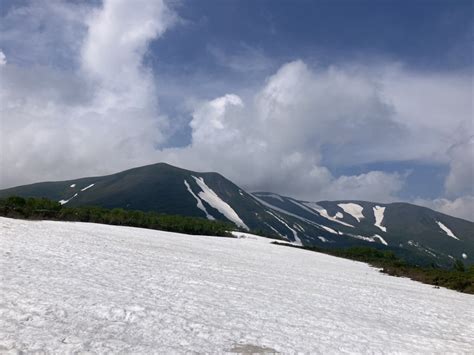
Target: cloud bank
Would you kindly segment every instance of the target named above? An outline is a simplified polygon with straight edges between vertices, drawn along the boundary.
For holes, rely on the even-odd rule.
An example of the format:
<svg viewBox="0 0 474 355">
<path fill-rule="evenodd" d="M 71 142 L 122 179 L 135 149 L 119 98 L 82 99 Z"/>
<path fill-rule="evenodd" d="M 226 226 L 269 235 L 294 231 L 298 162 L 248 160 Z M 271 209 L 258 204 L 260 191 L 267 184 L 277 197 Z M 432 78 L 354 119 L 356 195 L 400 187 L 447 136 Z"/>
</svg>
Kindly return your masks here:
<svg viewBox="0 0 474 355">
<path fill-rule="evenodd" d="M 449 166 L 444 195 L 431 201 L 413 196 L 413 201 L 447 213 L 474 220 L 472 98 L 472 76 L 468 73 L 422 73 L 412 71 L 396 63 L 381 63 L 369 66 L 350 62 L 328 67 L 318 67 L 297 59 L 283 64 L 258 86 L 247 88 L 230 88 L 219 97 L 206 97 L 206 92 L 182 99 L 193 103 L 190 113 L 191 144 L 181 148 L 161 148 L 168 140 L 173 119 L 159 109 L 159 80 L 153 74 L 153 68 L 145 65 L 150 43 L 159 39 L 178 22 L 178 15 L 162 1 L 134 1 L 110 0 L 97 7 L 52 1 L 43 7 L 34 2 L 27 6 L 10 11 L 3 20 L 0 58 L 1 172 L 1 188 L 42 180 L 54 180 L 107 173 L 158 161 L 166 161 L 189 169 L 218 171 L 249 191 L 272 191 L 307 200 L 336 199 L 361 199 L 385 202 L 395 201 L 406 182 L 407 172 L 370 171 L 357 175 L 335 176 L 331 167 L 348 167 L 380 162 L 407 161 L 442 164 Z M 259 52 L 258 69 L 265 62 Z M 220 62 L 227 58 L 216 49 Z M 54 13 L 53 26 L 49 21 Z"/>
</svg>

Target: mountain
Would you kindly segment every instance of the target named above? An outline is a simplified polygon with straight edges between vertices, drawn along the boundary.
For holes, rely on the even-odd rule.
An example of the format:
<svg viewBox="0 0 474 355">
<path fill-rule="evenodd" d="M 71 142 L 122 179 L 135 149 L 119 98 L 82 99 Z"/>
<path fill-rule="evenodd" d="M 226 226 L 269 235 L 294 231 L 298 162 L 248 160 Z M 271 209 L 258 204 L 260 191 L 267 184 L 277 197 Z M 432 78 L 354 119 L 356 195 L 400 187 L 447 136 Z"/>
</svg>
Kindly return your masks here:
<svg viewBox="0 0 474 355">
<path fill-rule="evenodd" d="M 107 208 L 121 208 L 202 217 L 233 222 L 238 228 L 254 231 L 264 235 L 282 238 L 294 243 L 325 248 L 338 248 L 354 246 L 369 246 L 393 251 L 409 261 L 422 264 L 451 265 L 454 259 L 462 259 L 469 264 L 474 263 L 474 223 L 440 213 L 426 208 L 405 203 L 384 204 L 362 201 L 325 201 L 315 202 L 303 201 L 267 192 L 248 193 L 218 173 L 211 172 L 203 173 L 186 170 L 163 163 L 159 163 L 128 170 L 111 175 L 54 182 L 44 182 L 0 190 L 0 198 L 14 195 L 26 197 L 44 197 L 55 200 L 67 206 L 95 205 Z"/>
</svg>

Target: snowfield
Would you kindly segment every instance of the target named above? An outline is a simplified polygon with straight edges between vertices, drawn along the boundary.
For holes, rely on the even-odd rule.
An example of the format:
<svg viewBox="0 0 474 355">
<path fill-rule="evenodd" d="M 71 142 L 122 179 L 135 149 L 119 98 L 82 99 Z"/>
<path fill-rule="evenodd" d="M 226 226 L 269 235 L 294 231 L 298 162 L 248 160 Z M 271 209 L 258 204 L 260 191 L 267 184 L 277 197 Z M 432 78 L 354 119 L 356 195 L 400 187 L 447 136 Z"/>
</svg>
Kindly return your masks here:
<svg viewBox="0 0 474 355">
<path fill-rule="evenodd" d="M 383 352 L 434 353 L 474 353 L 474 297 L 404 279 L 387 276 L 364 264 L 307 251 L 269 244 L 269 240 L 249 235 L 236 239 L 186 235 L 150 230 L 92 224 L 44 221 L 38 222 L 0 218 L 0 352 L 12 351 L 69 353 L 73 352 L 176 353 L 192 352 L 205 353 L 260 351 L 331 353 L 379 353 Z"/>
</svg>

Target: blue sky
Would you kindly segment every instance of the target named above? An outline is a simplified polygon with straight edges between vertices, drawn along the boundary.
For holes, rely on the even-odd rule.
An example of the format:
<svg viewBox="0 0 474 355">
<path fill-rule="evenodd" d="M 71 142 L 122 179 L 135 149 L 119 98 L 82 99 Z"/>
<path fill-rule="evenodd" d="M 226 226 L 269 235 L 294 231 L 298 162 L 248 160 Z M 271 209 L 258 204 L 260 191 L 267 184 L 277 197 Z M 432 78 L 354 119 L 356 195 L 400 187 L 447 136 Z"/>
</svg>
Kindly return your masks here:
<svg viewBox="0 0 474 355">
<path fill-rule="evenodd" d="M 402 200 L 418 203 L 467 218 L 474 218 L 473 176 L 472 73 L 473 5 L 471 1 L 341 1 L 268 1 L 264 0 L 162 1 L 16 1 L 1 1 L 0 67 L 3 132 L 3 152 L 1 183 L 3 187 L 40 180 L 72 178 L 82 175 L 101 174 L 156 161 L 166 161 L 189 169 L 218 171 L 249 190 L 268 190 L 305 199 L 367 199 L 382 201 Z M 32 142 L 27 149 L 20 142 Z"/>
</svg>

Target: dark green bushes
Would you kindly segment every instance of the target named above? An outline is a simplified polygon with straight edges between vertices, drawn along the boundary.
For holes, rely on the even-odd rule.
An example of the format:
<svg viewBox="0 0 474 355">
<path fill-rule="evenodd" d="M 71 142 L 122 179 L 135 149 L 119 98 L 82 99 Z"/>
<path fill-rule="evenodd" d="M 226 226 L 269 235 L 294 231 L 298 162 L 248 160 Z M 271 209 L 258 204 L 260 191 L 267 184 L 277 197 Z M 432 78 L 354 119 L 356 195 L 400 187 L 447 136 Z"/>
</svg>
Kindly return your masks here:
<svg viewBox="0 0 474 355">
<path fill-rule="evenodd" d="M 61 205 L 57 202 L 42 198 L 30 198 L 26 199 L 14 196 L 6 199 L 0 199 L 0 215 L 6 217 L 30 219 L 43 219 L 100 223 L 106 224 L 128 226 L 170 231 L 189 234 L 224 236 L 231 236 L 228 231 L 236 229 L 233 224 L 216 221 L 211 221 L 202 218 L 160 214 L 152 212 L 147 212 L 132 210 L 126 210 L 118 208 L 112 210 L 99 207 L 66 207 Z"/>
</svg>

